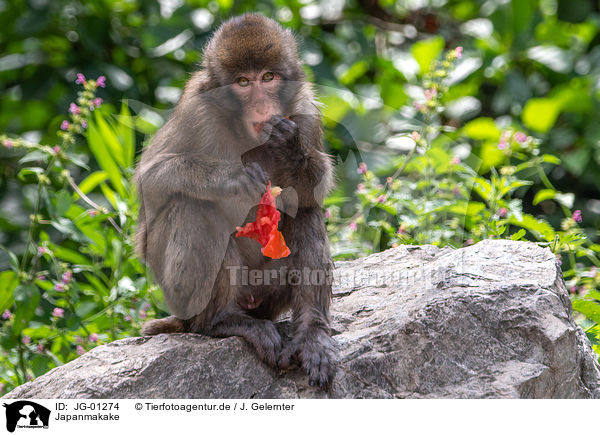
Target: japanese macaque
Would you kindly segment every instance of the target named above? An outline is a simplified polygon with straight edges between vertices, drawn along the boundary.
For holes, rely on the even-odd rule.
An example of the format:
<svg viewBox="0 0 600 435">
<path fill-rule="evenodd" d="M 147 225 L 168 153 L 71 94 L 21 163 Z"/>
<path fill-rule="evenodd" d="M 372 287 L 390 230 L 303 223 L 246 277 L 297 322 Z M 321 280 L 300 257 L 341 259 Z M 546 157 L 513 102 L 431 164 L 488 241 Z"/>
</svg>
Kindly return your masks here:
<svg viewBox="0 0 600 435">
<path fill-rule="evenodd" d="M 141 204 L 136 243 L 139 255 L 144 258 L 161 286 L 172 316 L 147 322 L 142 329 L 142 334 L 193 332 L 217 337 L 242 336 L 252 344 L 261 359 L 271 367 L 287 368 L 298 363 L 308 374 L 311 385 L 329 386 L 335 374 L 336 356 L 329 329 L 332 263 L 321 209 L 324 197 L 332 186 L 332 166 L 329 156 L 323 151 L 320 115 L 311 86 L 305 79 L 293 34 L 272 20 L 257 14 L 247 14 L 228 20 L 219 28 L 205 48 L 201 69 L 191 77 L 173 115 L 157 133 L 142 155 L 135 177 Z M 236 227 L 254 220 L 256 207 L 269 182 L 284 189 L 277 203 L 282 212 L 279 227 L 291 252 L 287 258 L 273 259 L 263 257 L 258 243 L 251 239 L 235 237 Z M 294 334 L 284 347 L 273 321 L 291 309 Z"/>
</svg>

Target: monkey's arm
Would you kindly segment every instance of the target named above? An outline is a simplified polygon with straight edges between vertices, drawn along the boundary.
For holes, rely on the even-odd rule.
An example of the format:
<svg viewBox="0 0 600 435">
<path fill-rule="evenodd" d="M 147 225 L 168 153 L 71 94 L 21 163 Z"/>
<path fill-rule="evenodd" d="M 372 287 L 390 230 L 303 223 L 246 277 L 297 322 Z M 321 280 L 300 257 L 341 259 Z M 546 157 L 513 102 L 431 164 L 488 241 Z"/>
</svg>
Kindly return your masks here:
<svg viewBox="0 0 600 435">
<path fill-rule="evenodd" d="M 197 199 L 213 201 L 234 200 L 244 198 L 250 199 L 253 204 L 265 190 L 266 178 L 258 165 L 252 165 L 244 166 L 241 162 L 207 159 L 205 155 L 184 153 L 165 153 L 154 156 L 146 161 L 142 160 L 136 176 L 136 180 L 145 200 L 159 199 L 164 202 L 174 195 L 181 194 Z"/>
<path fill-rule="evenodd" d="M 295 116 L 292 120 L 280 117 L 273 117 L 270 122 L 273 126 L 268 133 L 269 137 L 265 144 L 261 148 L 265 147 L 269 156 L 268 171 L 273 183 L 282 187 L 292 187 L 297 193 L 298 207 L 321 207 L 324 199 L 333 184 L 333 175 L 332 166 L 329 156 L 322 151 L 320 121 L 317 116 Z"/>
</svg>

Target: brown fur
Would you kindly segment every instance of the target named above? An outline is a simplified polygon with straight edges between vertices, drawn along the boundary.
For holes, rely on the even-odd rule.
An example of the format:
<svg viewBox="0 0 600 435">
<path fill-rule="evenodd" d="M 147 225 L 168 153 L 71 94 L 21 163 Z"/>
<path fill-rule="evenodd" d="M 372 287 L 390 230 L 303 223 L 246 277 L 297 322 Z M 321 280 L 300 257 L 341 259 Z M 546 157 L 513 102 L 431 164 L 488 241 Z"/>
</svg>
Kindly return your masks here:
<svg viewBox="0 0 600 435">
<path fill-rule="evenodd" d="M 231 284 L 229 266 L 245 266 L 251 269 L 281 270 L 285 279 L 288 271 L 308 269 L 330 272 L 332 264 L 321 210 L 323 199 L 332 185 L 332 163 L 323 151 L 320 119 L 310 84 L 301 81 L 303 76 L 293 35 L 273 21 L 257 14 L 248 14 L 225 22 L 206 47 L 201 70 L 192 76 L 172 118 L 158 131 L 149 147 L 144 151 L 135 176 L 142 203 L 136 240 L 138 253 L 146 260 L 161 286 L 173 316 L 148 322 L 141 331 L 145 334 L 195 332 L 216 336 L 242 335 L 253 345 L 262 359 L 271 366 L 289 367 L 296 359 L 308 373 L 312 384 L 329 385 L 335 373 L 335 353 L 329 330 L 330 283 L 292 285 L 278 282 L 258 286 Z M 230 87 L 240 73 L 266 69 L 282 76 L 278 105 L 291 120 L 274 115 L 260 139 L 252 138 L 243 127 L 244 108 Z M 253 240 L 234 237 L 236 227 L 254 219 L 256 205 L 264 191 L 266 178 L 285 189 L 278 202 L 284 212 L 279 226 L 292 253 L 288 258 L 272 260 L 262 256 L 259 245 Z M 294 330 L 292 339 L 284 349 L 272 321 L 291 308 Z"/>
</svg>

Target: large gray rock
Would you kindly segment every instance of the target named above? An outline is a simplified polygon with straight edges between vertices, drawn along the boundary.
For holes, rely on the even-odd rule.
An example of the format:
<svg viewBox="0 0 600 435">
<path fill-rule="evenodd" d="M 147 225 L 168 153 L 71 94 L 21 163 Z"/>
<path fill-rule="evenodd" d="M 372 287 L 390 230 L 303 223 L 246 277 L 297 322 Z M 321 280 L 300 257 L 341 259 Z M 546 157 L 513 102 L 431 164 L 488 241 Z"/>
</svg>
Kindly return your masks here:
<svg viewBox="0 0 600 435">
<path fill-rule="evenodd" d="M 12 391 L 4 398 L 296 398 L 300 397 L 371 398 L 477 398 L 493 397 L 519 398 L 600 398 L 600 368 L 584 332 L 573 321 L 570 301 L 554 254 L 531 243 L 489 240 L 463 249 L 441 249 L 431 246 L 402 246 L 358 260 L 338 263 L 332 310 L 333 328 L 341 362 L 332 390 L 328 394 L 309 387 L 305 376 L 299 372 L 277 373 L 260 363 L 248 345 L 239 338 L 215 339 L 189 334 L 124 339 L 98 348 Z M 285 321 L 278 324 L 284 335 L 290 325 Z"/>
</svg>

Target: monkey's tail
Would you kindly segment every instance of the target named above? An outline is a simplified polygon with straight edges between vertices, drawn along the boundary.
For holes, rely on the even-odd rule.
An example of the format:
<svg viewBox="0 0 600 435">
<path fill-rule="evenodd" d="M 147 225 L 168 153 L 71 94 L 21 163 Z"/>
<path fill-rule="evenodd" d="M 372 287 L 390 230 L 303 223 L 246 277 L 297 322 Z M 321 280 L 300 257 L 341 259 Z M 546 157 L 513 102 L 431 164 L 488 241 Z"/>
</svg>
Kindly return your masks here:
<svg viewBox="0 0 600 435">
<path fill-rule="evenodd" d="M 187 332 L 184 321 L 173 316 L 171 316 L 161 319 L 155 319 L 147 321 L 142 327 L 141 334 L 145 336 L 148 335 L 156 335 L 162 333 L 182 333 Z"/>
</svg>

